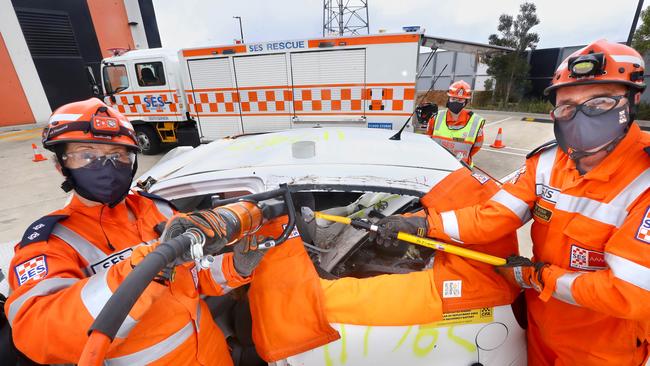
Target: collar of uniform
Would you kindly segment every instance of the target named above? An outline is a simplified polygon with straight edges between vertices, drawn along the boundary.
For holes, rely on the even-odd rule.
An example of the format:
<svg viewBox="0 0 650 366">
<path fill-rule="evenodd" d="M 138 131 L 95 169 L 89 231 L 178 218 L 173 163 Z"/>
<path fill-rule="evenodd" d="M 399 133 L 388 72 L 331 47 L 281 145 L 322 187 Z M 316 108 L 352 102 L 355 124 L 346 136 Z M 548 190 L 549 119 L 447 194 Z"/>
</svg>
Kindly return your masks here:
<svg viewBox="0 0 650 366">
<path fill-rule="evenodd" d="M 611 175 L 615 173 L 618 168 L 625 162 L 626 158 L 629 158 L 629 150 L 634 146 L 641 136 L 641 131 L 639 126 L 635 123 L 633 123 L 630 128 L 627 134 L 619 143 L 613 151 L 595 168 L 591 171 L 585 174 L 584 178 L 590 180 L 609 181 Z"/>
<path fill-rule="evenodd" d="M 129 222 L 128 215 L 127 206 L 125 202 L 126 200 L 119 203 L 115 207 L 111 208 L 106 205 L 87 206 L 78 198 L 77 194 L 73 194 L 70 204 L 67 206 L 72 210 L 81 213 L 86 216 L 99 220 L 100 216 L 102 222 L 125 223 Z"/>
<path fill-rule="evenodd" d="M 458 116 L 458 119 L 454 120 L 453 117 L 452 113 L 447 108 L 446 116 L 446 120 L 445 120 L 448 126 L 462 126 L 466 124 L 469 120 L 469 111 L 465 109 L 461 110 Z"/>
</svg>

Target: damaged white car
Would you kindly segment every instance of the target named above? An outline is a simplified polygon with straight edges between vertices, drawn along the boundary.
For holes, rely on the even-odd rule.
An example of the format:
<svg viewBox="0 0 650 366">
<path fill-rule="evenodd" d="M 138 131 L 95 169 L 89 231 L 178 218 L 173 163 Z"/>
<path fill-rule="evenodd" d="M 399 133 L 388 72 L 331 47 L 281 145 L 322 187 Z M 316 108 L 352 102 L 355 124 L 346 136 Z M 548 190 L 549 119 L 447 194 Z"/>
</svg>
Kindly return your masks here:
<svg viewBox="0 0 650 366">
<path fill-rule="evenodd" d="M 389 140 L 395 131 L 330 127 L 288 130 L 281 132 L 222 139 L 194 149 L 181 147 L 172 151 L 139 179 L 140 185 L 150 192 L 171 200 L 182 211 L 209 208 L 215 198 L 228 198 L 274 190 L 285 182 L 293 192 L 309 196 L 316 210 L 335 215 L 366 219 L 373 223 L 385 216 L 421 210 L 420 198 L 445 177 L 463 167 L 453 156 L 426 136 L 409 133 L 402 134 L 400 140 Z M 342 338 L 327 345 L 292 357 L 276 364 L 302 365 L 526 365 L 525 332 L 518 320 L 522 316 L 509 305 L 467 310 L 438 323 L 399 327 L 375 327 L 334 323 Z M 368 232 L 345 225 L 319 220 L 316 226 L 307 227 L 298 220 L 298 227 L 308 253 L 321 272 L 334 277 L 354 276 L 359 278 L 389 273 L 402 273 L 424 269 L 431 265 L 436 251 L 411 244 L 390 252 L 368 242 Z M 207 300 L 214 310 L 215 319 L 228 339 L 236 366 L 265 364 L 255 354 L 250 337 L 250 318 L 240 301 L 225 297 Z"/>
</svg>

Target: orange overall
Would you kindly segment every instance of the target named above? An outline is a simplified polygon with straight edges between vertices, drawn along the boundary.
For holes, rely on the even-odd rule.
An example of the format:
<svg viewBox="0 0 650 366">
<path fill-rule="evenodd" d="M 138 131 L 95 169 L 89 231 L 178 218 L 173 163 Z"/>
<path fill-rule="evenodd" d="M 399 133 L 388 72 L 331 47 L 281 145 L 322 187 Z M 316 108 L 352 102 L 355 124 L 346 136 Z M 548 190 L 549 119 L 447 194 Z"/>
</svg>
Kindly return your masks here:
<svg viewBox="0 0 650 366">
<path fill-rule="evenodd" d="M 580 175 L 573 161 L 554 145 L 527 159 L 525 169 L 514 183 L 508 183 L 486 203 L 460 209 L 429 213 L 429 236 L 467 245 L 486 243 L 515 230 L 533 217 L 532 232 L 534 260 L 556 265 L 562 274 L 546 281 L 545 286 L 553 290 L 551 298 L 540 299 L 534 289 L 526 290 L 529 314 L 528 342 L 529 365 L 639 365 L 647 354 L 648 324 L 650 317 L 650 199 L 650 158 L 645 150 L 650 144 L 650 137 L 634 123 L 628 134 L 602 163 L 585 175 Z"/>
<path fill-rule="evenodd" d="M 74 196 L 69 205 L 34 223 L 16 249 L 16 254 L 11 263 L 10 283 L 13 290 L 5 308 L 11 326 L 16 347 L 34 361 L 41 363 L 76 363 L 86 342 L 89 327 L 110 296 L 132 269 L 128 258 L 136 246 L 154 243 L 159 236 L 154 229 L 155 225 L 168 219 L 174 212 L 167 203 L 161 200 L 146 198 L 138 194 L 129 194 L 125 201 L 112 208 L 105 206 L 87 207 Z M 220 295 L 250 281 L 239 276 L 234 269 L 232 254 L 218 255 L 210 270 L 195 271 L 193 263 L 177 267 L 175 279 L 169 287 L 153 282 L 144 292 L 121 327 L 107 354 L 106 365 L 161 364 L 188 365 L 231 365 L 232 361 L 222 332 L 217 328 L 204 301 L 200 299 L 199 294 Z M 130 221 L 127 206 L 136 218 Z"/>
</svg>

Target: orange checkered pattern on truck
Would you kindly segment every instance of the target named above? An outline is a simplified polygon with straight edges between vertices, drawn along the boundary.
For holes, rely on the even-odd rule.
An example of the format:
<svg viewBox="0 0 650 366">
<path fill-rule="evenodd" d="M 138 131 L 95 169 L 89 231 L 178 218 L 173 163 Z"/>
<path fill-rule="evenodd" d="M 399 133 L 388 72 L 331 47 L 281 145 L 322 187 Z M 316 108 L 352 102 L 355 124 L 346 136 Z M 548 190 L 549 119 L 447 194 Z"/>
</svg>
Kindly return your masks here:
<svg viewBox="0 0 650 366">
<path fill-rule="evenodd" d="M 152 91 L 130 92 L 122 92 L 115 95 L 115 102 L 112 102 L 109 97 L 105 98 L 106 103 L 128 117 L 147 116 L 181 116 L 179 98 L 176 90 L 150 90 Z"/>
<path fill-rule="evenodd" d="M 189 112 L 194 114 L 222 116 L 230 114 L 255 115 L 269 114 L 276 115 L 307 114 L 325 115 L 332 114 L 345 114 L 410 115 L 413 109 L 415 90 L 413 83 L 385 83 L 381 84 L 365 84 L 294 85 L 293 88 L 286 86 L 258 87 L 219 89 L 206 89 L 186 90 Z"/>
</svg>

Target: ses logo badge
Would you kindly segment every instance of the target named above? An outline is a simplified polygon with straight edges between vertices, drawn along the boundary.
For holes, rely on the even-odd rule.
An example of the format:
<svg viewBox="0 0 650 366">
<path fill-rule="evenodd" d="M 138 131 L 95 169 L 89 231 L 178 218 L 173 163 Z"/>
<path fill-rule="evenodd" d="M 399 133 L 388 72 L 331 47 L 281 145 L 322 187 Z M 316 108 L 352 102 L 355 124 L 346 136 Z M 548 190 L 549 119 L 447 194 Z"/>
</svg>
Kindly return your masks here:
<svg viewBox="0 0 650 366">
<path fill-rule="evenodd" d="M 643 218 L 639 227 L 636 235 L 636 239 L 637 239 L 648 244 L 650 244 L 650 206 L 649 206 Z"/>
<path fill-rule="evenodd" d="M 44 255 L 42 255 L 30 259 L 22 263 L 17 265 L 15 268 L 16 275 L 20 286 L 30 280 L 38 280 L 43 278 L 46 276 L 48 269 L 46 258 Z"/>
</svg>

